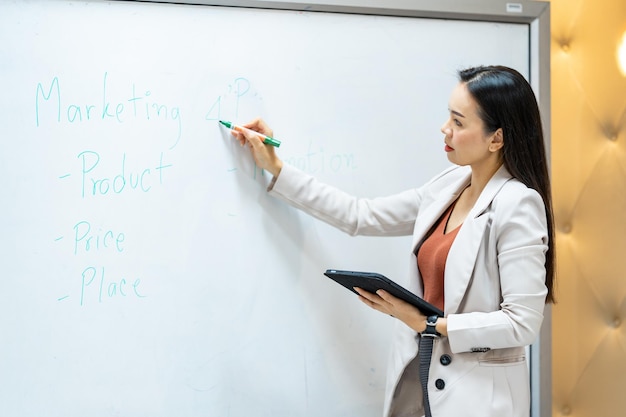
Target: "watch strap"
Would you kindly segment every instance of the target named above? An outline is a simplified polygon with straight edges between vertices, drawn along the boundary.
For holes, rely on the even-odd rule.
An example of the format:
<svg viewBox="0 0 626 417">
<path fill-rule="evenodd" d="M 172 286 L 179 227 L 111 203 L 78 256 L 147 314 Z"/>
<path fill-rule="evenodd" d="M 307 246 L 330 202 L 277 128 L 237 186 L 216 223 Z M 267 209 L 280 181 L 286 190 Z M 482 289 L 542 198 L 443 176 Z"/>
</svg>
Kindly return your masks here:
<svg viewBox="0 0 626 417">
<path fill-rule="evenodd" d="M 438 337 L 441 335 L 437 332 L 436 327 L 436 325 L 438 317 L 437 315 L 431 315 L 433 316 L 428 316 L 426 320 L 426 326 L 425 330 L 421 333 L 422 336 L 431 337 Z"/>
</svg>

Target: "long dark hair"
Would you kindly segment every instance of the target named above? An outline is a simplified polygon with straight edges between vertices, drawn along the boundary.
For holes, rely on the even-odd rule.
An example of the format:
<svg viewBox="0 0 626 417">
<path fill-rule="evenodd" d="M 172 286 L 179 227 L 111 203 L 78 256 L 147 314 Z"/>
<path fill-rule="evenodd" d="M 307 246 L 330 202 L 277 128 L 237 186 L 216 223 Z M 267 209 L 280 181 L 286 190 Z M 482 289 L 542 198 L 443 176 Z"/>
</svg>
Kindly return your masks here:
<svg viewBox="0 0 626 417">
<path fill-rule="evenodd" d="M 502 156 L 506 169 L 517 179 L 540 194 L 544 203 L 547 219 L 549 241 L 545 264 L 546 272 L 546 285 L 548 289 L 547 302 L 554 302 L 555 258 L 554 219 L 551 196 L 551 188 L 540 111 L 532 88 L 522 75 L 513 69 L 501 66 L 481 66 L 458 71 L 459 78 L 466 86 L 471 95 L 478 102 L 479 114 L 484 123 L 487 133 L 495 132 L 499 128 L 503 130 L 504 144 Z"/>
</svg>

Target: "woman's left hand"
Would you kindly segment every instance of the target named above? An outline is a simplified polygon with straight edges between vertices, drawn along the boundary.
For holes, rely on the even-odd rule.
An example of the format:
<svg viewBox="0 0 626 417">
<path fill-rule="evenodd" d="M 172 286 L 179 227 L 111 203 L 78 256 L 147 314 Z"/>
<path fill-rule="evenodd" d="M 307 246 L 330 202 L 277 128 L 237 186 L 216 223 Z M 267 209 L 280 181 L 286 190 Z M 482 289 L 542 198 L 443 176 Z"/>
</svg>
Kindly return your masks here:
<svg viewBox="0 0 626 417">
<path fill-rule="evenodd" d="M 390 315 L 400 320 L 412 329 L 419 333 L 423 332 L 426 327 L 426 317 L 414 306 L 398 298 L 383 290 L 379 290 L 375 293 L 371 293 L 357 287 L 355 287 L 361 301 L 370 307 L 385 314 Z"/>
</svg>

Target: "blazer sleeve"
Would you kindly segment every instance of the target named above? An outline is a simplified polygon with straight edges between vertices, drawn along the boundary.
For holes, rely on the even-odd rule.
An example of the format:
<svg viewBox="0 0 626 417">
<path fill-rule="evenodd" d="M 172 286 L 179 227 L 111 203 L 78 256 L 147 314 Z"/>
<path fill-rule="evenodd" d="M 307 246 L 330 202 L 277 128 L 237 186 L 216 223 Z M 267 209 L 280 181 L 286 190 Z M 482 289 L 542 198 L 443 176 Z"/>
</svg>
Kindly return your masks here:
<svg viewBox="0 0 626 417">
<path fill-rule="evenodd" d="M 272 180 L 268 188 L 270 195 L 278 198 L 318 219 L 327 223 L 353 236 L 361 235 L 374 236 L 394 236 L 411 235 L 420 206 L 421 196 L 419 189 L 413 189 L 397 194 L 389 196 L 369 199 L 352 196 L 334 187 L 324 183 L 288 164 L 284 164 L 280 174 Z"/>
<path fill-rule="evenodd" d="M 488 279 L 499 279 L 501 298 L 497 311 L 471 312 L 448 315 L 448 336 L 451 349 L 454 353 L 471 351 L 477 347 L 486 347 L 493 349 L 525 346 L 534 342 L 542 324 L 545 301 L 547 295 L 545 262 L 548 246 L 547 223 L 543 201 L 536 191 L 525 187 L 520 182 L 514 187 L 505 187 L 498 197 L 491 203 L 494 214 L 489 238 L 494 241 L 497 253 L 495 271 L 495 276 Z"/>
</svg>

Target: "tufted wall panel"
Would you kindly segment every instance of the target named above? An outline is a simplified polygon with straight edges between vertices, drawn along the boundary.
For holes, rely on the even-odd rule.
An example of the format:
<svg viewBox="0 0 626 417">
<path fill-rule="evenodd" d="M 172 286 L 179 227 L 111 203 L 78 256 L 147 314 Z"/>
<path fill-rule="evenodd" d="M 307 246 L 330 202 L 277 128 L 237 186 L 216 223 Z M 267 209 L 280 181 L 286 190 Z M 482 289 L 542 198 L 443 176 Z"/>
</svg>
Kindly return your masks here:
<svg viewBox="0 0 626 417">
<path fill-rule="evenodd" d="M 616 57 L 619 44 L 626 31 L 626 0 L 551 0 L 552 50 L 551 54 L 552 108 L 551 156 L 554 200 L 557 228 L 557 303 L 552 310 L 553 346 L 553 416 L 600 417 L 626 417 L 626 77 L 620 71 Z"/>
</svg>

